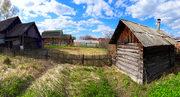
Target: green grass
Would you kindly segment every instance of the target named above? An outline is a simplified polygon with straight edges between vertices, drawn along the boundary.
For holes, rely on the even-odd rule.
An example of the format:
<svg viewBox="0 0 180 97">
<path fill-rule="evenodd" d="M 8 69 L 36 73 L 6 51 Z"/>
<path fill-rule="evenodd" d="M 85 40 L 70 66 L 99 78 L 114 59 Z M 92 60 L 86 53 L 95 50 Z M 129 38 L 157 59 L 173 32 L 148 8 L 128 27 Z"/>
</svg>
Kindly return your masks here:
<svg viewBox="0 0 180 97">
<path fill-rule="evenodd" d="M 122 97 L 120 96 L 127 97 L 148 97 L 146 96 L 153 97 L 180 97 L 180 73 L 177 74 L 173 72 L 179 72 L 180 66 L 178 65 L 170 72 L 164 75 L 160 78 L 148 84 L 140 85 L 131 80 L 131 78 L 116 70 L 115 66 L 107 67 L 109 66 L 99 67 L 93 66 L 89 63 L 87 66 L 66 64 L 57 64 L 50 61 L 39 60 L 18 56 L 11 58 L 11 63 L 15 65 L 14 67 L 10 66 L 6 64 L 2 64 L 6 55 L 0 55 L 1 59 L 0 60 L 0 75 L 0 97 L 18 97 L 16 96 L 23 97 L 68 97 L 66 96 L 75 97 L 75 96 L 82 97 Z"/>
<path fill-rule="evenodd" d="M 180 71 L 179 74 L 176 76 L 172 76 L 172 78 L 165 81 L 166 82 L 161 82 L 158 84 L 152 87 L 148 88 L 147 92 L 148 92 L 149 97 L 161 97 L 159 96 L 164 97 L 180 97 Z"/>
</svg>

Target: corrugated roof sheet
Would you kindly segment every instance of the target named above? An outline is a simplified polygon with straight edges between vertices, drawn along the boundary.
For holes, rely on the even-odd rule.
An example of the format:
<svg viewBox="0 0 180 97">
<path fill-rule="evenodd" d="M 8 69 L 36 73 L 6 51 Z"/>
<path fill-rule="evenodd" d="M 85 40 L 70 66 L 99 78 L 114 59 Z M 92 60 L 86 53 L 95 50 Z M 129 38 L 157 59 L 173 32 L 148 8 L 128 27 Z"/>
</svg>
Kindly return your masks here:
<svg viewBox="0 0 180 97">
<path fill-rule="evenodd" d="M 30 26 L 34 24 L 34 22 L 30 22 L 30 23 L 19 24 L 14 27 L 8 34 L 7 36 L 6 34 L 7 37 L 20 36 L 24 34 L 29 28 Z"/>
<path fill-rule="evenodd" d="M 115 42 L 114 39 L 115 36 L 114 35 L 120 35 L 116 33 L 120 33 L 117 29 L 119 27 L 121 27 L 119 25 L 123 25 L 121 23 L 125 24 L 138 39 L 143 45 L 145 47 L 153 46 L 166 45 L 176 45 L 177 43 L 173 38 L 168 35 L 168 34 L 161 30 L 160 31 L 158 34 L 156 31 L 156 29 L 152 28 L 142 25 L 136 23 L 121 19 L 116 29 L 113 36 L 112 37 L 110 43 L 114 44 L 113 43 Z"/>
<path fill-rule="evenodd" d="M 42 32 L 42 38 L 52 38 L 52 37 L 56 38 L 60 38 L 61 34 L 63 34 L 62 30 L 48 30 L 50 31 L 46 31 Z"/>
</svg>

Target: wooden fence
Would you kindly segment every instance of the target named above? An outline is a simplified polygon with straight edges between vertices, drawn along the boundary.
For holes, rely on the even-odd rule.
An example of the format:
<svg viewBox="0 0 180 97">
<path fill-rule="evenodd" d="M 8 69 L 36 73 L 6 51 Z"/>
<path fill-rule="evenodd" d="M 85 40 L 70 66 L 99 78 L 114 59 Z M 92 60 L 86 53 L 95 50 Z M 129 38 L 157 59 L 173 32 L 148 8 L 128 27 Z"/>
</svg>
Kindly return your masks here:
<svg viewBox="0 0 180 97">
<path fill-rule="evenodd" d="M 0 48 L 0 53 L 3 53 L 9 56 L 15 57 L 16 56 L 22 56 L 29 57 L 37 59 L 52 60 L 55 62 L 60 63 L 64 63 L 77 64 L 90 65 L 95 66 L 112 65 L 113 62 L 112 57 L 112 56 L 107 54 L 107 55 L 78 55 L 70 54 L 63 52 L 56 52 L 51 50 L 51 51 L 47 49 L 43 49 L 31 50 L 16 51 L 14 49 L 4 48 Z"/>
</svg>

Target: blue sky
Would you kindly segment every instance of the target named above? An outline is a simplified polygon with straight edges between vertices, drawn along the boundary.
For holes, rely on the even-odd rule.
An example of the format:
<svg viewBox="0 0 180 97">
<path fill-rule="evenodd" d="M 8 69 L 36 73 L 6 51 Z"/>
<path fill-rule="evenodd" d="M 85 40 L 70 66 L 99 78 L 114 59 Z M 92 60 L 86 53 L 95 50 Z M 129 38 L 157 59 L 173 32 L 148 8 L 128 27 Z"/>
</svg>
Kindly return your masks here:
<svg viewBox="0 0 180 97">
<path fill-rule="evenodd" d="M 180 0 L 11 0 L 12 4 L 16 6 L 19 10 L 18 15 L 24 23 L 30 22 L 34 21 L 38 27 L 41 34 L 45 30 L 63 30 L 63 34 L 70 34 L 78 38 L 80 36 L 89 34 L 95 38 L 100 38 L 104 37 L 105 33 L 113 32 L 116 28 L 120 19 L 124 19 L 141 24 L 154 28 L 157 28 L 156 21 L 157 17 L 162 19 L 161 25 L 161 29 L 165 31 L 165 32 L 169 34 L 173 34 L 178 37 L 180 33 L 180 11 L 179 13 L 180 5 Z"/>
</svg>

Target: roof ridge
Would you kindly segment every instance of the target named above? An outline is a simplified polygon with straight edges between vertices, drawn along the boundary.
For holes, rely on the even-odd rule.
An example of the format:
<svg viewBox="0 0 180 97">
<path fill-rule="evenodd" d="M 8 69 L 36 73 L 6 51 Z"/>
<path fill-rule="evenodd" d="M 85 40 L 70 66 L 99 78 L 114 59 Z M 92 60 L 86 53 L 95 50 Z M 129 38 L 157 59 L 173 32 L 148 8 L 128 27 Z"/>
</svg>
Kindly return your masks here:
<svg viewBox="0 0 180 97">
<path fill-rule="evenodd" d="M 6 19 L 1 20 L 0 22 L 4 21 L 15 18 L 18 18 L 18 16 L 13 16 L 15 17 L 9 17 Z"/>
<path fill-rule="evenodd" d="M 123 19 L 119 19 L 121 20 L 130 22 L 136 24 L 143 26 L 148 27 L 148 26 L 137 23 L 130 21 Z M 150 27 L 149 26 L 149 28 L 150 28 Z"/>
</svg>

